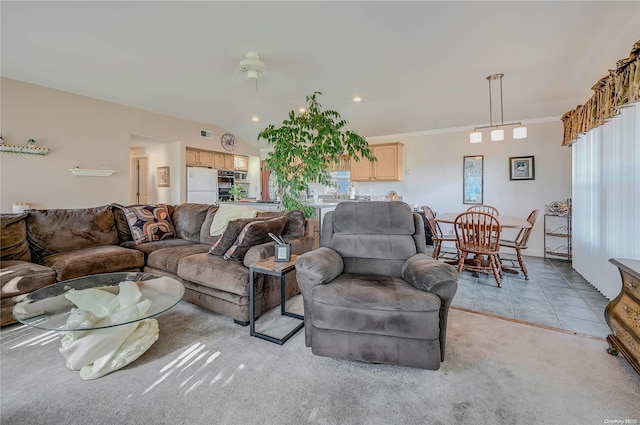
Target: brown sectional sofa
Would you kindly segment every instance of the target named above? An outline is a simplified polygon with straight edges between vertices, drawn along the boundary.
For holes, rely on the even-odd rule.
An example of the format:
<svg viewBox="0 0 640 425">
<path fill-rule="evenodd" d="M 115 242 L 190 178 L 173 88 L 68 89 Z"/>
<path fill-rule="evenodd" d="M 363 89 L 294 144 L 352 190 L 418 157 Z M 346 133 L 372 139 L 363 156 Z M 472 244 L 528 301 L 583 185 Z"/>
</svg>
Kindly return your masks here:
<svg viewBox="0 0 640 425">
<path fill-rule="evenodd" d="M 134 242 L 122 207 L 115 204 L 91 208 L 75 209 L 29 210 L 21 214 L 1 214 L 0 253 L 1 312 L 0 326 L 16 321 L 11 313 L 14 304 L 30 292 L 56 282 L 93 274 L 123 271 L 143 271 L 175 278 L 185 285 L 185 300 L 209 310 L 229 316 L 239 323 L 247 324 L 249 320 L 249 264 L 274 255 L 274 242 L 262 242 L 251 246 L 241 260 L 226 259 L 222 256 L 209 254 L 212 245 L 221 237 L 210 235 L 209 229 L 219 207 L 215 205 L 186 203 L 167 207 L 175 230 L 174 238 L 138 244 Z M 292 244 L 292 253 L 301 254 L 313 249 L 313 238 L 308 235 L 306 221 L 300 212 L 275 213 L 283 225 L 282 236 Z M 257 275 L 256 280 L 256 311 L 258 315 L 280 303 L 280 282 L 276 277 Z M 287 277 L 287 297 L 299 292 L 294 272 Z M 274 218 L 274 213 L 258 213 L 257 221 Z M 264 285 L 264 278 L 269 279 L 269 285 Z"/>
</svg>

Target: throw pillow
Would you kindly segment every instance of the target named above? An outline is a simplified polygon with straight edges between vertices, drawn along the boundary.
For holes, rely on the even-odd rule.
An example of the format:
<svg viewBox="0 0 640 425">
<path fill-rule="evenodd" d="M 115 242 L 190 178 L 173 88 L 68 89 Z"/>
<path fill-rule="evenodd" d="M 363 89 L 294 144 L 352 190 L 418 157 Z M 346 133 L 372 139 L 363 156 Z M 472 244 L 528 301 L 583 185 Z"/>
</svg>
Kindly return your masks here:
<svg viewBox="0 0 640 425">
<path fill-rule="evenodd" d="M 192 242 L 201 243 L 200 236 L 202 225 L 206 218 L 210 206 L 209 204 L 189 203 L 183 203 L 176 206 L 172 215 L 171 218 L 175 228 L 177 238 L 184 239 Z"/>
<path fill-rule="evenodd" d="M 233 244 L 245 226 L 256 219 L 254 218 L 242 218 L 229 221 L 219 238 L 212 246 L 209 252 L 210 254 L 222 256 Z"/>
<path fill-rule="evenodd" d="M 168 208 L 165 204 L 160 204 L 156 205 L 145 205 L 126 207 L 123 209 L 128 222 L 133 240 L 138 244 L 166 239 L 172 239 L 175 235 L 175 230 L 171 220 Z"/>
<path fill-rule="evenodd" d="M 268 242 L 272 240 L 267 233 L 272 233 L 276 235 L 280 235 L 287 221 L 286 217 L 283 216 L 263 221 L 259 220 L 253 221 L 245 226 L 236 240 L 223 256 L 227 260 L 231 259 L 238 260 L 242 260 L 247 251 L 253 246 Z"/>
<path fill-rule="evenodd" d="M 287 217 L 287 222 L 282 232 L 281 236 L 287 240 L 298 238 L 304 236 L 307 231 L 307 220 L 303 212 L 299 210 L 295 210 L 293 211 L 289 211 L 285 213 L 281 212 L 262 212 L 258 213 L 257 217 L 269 217 L 271 218 L 281 216 Z"/>
<path fill-rule="evenodd" d="M 213 245 L 209 252 L 214 255 L 224 255 L 227 251 L 234 243 L 246 225 L 254 221 L 264 221 L 274 218 L 272 217 L 257 217 L 255 218 L 242 218 L 229 221 L 221 236 Z"/>
<path fill-rule="evenodd" d="M 222 234 L 226 225 L 227 225 L 230 220 L 241 218 L 254 218 L 258 212 L 257 210 L 249 207 L 238 205 L 229 205 L 221 203 L 219 208 L 215 215 L 211 224 L 210 233 L 211 236 L 217 236 Z"/>
<path fill-rule="evenodd" d="M 210 230 L 213 219 L 219 208 L 220 205 L 214 204 L 208 208 L 207 214 L 203 223 L 200 230 L 200 243 L 205 244 L 212 245 L 216 240 L 219 236 L 214 237 L 210 235 Z"/>
</svg>

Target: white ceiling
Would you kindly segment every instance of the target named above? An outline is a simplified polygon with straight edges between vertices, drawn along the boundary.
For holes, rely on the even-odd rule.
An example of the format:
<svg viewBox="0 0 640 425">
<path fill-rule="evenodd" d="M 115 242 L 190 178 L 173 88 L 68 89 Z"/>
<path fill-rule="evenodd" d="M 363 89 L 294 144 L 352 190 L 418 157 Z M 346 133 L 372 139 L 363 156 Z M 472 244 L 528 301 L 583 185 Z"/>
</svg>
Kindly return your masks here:
<svg viewBox="0 0 640 425">
<path fill-rule="evenodd" d="M 267 144 L 255 141 L 259 131 L 269 124 L 280 124 L 290 110 L 303 106 L 306 95 L 321 90 L 320 102 L 350 122 L 350 129 L 368 137 L 480 125 L 489 123 L 487 75 L 503 72 L 504 122 L 559 116 L 591 97 L 590 87 L 622 58 L 627 57 L 632 46 L 640 37 L 640 2 L 589 1 L 585 2 L 405 2 L 393 1 L 311 2 L 307 1 L 95 2 L 1 2 L 1 76 L 221 127 L 262 148 Z M 258 81 L 258 87 L 239 70 L 238 64 L 248 51 L 258 52 L 268 68 Z M 355 94 L 365 98 L 359 105 L 350 101 Z M 255 114 L 262 120 L 256 124 L 250 120 Z"/>
</svg>

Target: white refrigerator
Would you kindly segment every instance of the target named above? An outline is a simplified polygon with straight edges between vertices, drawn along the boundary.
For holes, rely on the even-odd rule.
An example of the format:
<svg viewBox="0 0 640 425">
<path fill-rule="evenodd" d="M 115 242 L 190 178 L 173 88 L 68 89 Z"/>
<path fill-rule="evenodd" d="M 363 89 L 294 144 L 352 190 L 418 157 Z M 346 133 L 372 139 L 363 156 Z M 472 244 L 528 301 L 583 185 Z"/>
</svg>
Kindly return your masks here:
<svg viewBox="0 0 640 425">
<path fill-rule="evenodd" d="M 218 175 L 217 170 L 213 169 L 198 167 L 187 167 L 186 171 L 187 177 L 186 198 L 186 202 L 197 203 L 212 204 L 218 202 Z"/>
</svg>

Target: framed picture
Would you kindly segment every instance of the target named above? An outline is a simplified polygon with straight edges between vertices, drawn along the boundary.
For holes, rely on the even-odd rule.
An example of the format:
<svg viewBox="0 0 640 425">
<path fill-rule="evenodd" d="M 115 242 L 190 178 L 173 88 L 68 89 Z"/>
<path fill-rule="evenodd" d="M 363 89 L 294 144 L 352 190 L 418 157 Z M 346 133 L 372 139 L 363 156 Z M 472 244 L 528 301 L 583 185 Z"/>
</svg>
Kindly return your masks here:
<svg viewBox="0 0 640 425">
<path fill-rule="evenodd" d="M 475 156 L 463 156 L 463 204 L 483 204 L 483 155 L 477 155 Z"/>
<path fill-rule="evenodd" d="M 510 180 L 535 180 L 535 171 L 534 156 L 525 156 L 521 157 L 509 157 Z"/>
<path fill-rule="evenodd" d="M 162 167 L 157 167 L 157 187 L 170 187 L 170 168 L 169 166 L 166 166 Z"/>
</svg>

